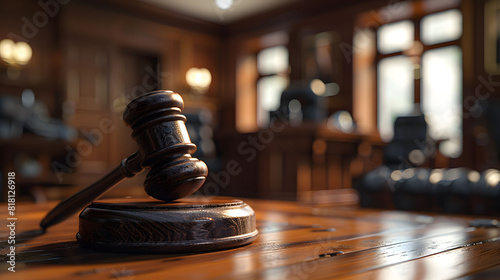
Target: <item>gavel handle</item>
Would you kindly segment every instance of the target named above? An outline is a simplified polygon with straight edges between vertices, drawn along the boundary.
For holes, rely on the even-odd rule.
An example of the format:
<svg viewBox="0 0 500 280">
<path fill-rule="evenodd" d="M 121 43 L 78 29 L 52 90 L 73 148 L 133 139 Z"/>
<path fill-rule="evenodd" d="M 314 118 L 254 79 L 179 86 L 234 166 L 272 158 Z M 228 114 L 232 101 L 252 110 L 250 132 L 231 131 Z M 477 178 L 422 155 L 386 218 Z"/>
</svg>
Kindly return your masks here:
<svg viewBox="0 0 500 280">
<path fill-rule="evenodd" d="M 62 201 L 46 215 L 40 224 L 41 228 L 45 229 L 50 226 L 60 223 L 82 209 L 103 194 L 112 187 L 126 178 L 132 177 L 141 172 L 143 168 L 141 165 L 142 157 L 139 151 L 138 151 L 125 159 L 115 168 L 97 181 Z"/>
</svg>

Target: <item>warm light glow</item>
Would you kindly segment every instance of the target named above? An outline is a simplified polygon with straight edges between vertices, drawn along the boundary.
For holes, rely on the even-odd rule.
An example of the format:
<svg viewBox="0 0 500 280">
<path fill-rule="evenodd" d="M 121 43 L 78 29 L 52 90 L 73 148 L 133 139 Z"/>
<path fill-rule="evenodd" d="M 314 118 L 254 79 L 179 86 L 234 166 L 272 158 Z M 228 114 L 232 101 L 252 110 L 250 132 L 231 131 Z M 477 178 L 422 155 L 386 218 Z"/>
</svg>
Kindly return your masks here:
<svg viewBox="0 0 500 280">
<path fill-rule="evenodd" d="M 443 178 L 443 170 L 439 169 L 433 169 L 429 178 L 430 183 L 435 184 L 436 184 L 442 180 Z"/>
<path fill-rule="evenodd" d="M 415 173 L 413 169 L 411 168 L 407 168 L 409 169 L 405 169 L 402 173 L 402 177 L 405 179 L 409 179 L 415 176 Z"/>
<path fill-rule="evenodd" d="M 32 50 L 30 46 L 27 43 L 23 42 L 18 42 L 16 45 L 16 51 L 14 54 L 14 58 L 17 62 L 17 63 L 21 65 L 25 65 L 31 60 L 32 54 Z"/>
<path fill-rule="evenodd" d="M 32 49 L 28 44 L 24 42 L 20 42 L 16 43 L 9 39 L 5 39 L 0 42 L 0 56 L 2 60 L 9 64 L 14 65 L 25 65 L 31 60 L 32 56 Z"/>
<path fill-rule="evenodd" d="M 402 176 L 402 172 L 399 170 L 394 170 L 391 174 L 390 176 L 393 181 L 398 181 L 402 179 L 403 178 Z"/>
<path fill-rule="evenodd" d="M 13 56 L 15 45 L 16 44 L 12 41 L 8 39 L 3 39 L 5 40 L 0 41 L 0 57 L 6 62 L 10 64 L 13 63 Z"/>
<path fill-rule="evenodd" d="M 477 183 L 480 179 L 480 173 L 476 171 L 470 171 L 467 176 L 467 177 L 470 182 Z"/>
<path fill-rule="evenodd" d="M 492 187 L 496 187 L 500 182 L 500 171 L 495 169 L 490 169 L 485 172 L 485 179 L 488 186 Z"/>
<path fill-rule="evenodd" d="M 310 83 L 310 87 L 314 94 L 318 96 L 328 97 L 329 96 L 334 96 L 338 94 L 340 90 L 340 88 L 338 84 L 334 82 L 328 83 L 325 84 L 322 80 L 318 79 L 313 79 Z"/>
<path fill-rule="evenodd" d="M 321 96 L 325 94 L 326 90 L 326 85 L 319 79 L 315 79 L 311 81 L 310 86 L 311 89 L 316 95 Z"/>
<path fill-rule="evenodd" d="M 215 3 L 218 8 L 224 10 L 230 9 L 233 5 L 233 0 L 215 0 Z"/>
<path fill-rule="evenodd" d="M 195 90 L 201 93 L 205 92 L 211 84 L 212 78 L 211 74 L 209 70 L 205 68 L 197 68 L 193 67 L 188 70 L 186 74 L 186 81 L 188 84 L 190 86 Z"/>
</svg>

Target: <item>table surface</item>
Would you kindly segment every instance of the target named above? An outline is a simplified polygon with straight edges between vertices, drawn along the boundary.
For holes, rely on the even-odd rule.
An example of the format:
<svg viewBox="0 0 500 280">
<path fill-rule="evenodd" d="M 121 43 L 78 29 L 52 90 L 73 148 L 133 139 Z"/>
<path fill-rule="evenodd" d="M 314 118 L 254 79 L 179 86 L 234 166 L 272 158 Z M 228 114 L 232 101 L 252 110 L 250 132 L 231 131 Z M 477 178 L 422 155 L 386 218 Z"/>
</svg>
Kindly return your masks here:
<svg viewBox="0 0 500 280">
<path fill-rule="evenodd" d="M 16 273 L 9 272 L 6 257 L 8 250 L 7 239 L 9 232 L 5 225 L 0 228 L 1 250 L 0 278 L 5 279 L 160 279 L 288 279 L 454 279 L 460 277 L 467 279 L 500 279 L 500 228 L 478 228 L 468 225 L 475 217 L 424 214 L 405 212 L 301 204 L 290 202 L 244 200 L 256 211 L 257 225 L 260 234 L 256 241 L 247 246 L 223 251 L 193 254 L 147 255 L 110 253 L 88 250 L 80 247 L 75 238 L 78 228 L 77 216 L 50 228 L 43 234 L 38 231 L 38 223 L 55 203 L 37 204 L 19 202 L 16 206 Z M 0 220 L 7 222 L 7 205 L 1 203 Z"/>
</svg>

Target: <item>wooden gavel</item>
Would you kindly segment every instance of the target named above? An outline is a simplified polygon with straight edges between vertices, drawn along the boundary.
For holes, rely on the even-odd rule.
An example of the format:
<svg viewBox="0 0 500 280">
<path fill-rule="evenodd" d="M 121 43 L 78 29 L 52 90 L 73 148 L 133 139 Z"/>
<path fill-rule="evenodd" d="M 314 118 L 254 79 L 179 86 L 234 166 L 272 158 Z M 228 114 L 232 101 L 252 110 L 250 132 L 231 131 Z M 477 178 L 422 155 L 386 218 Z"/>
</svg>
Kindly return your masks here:
<svg viewBox="0 0 500 280">
<path fill-rule="evenodd" d="M 123 116 L 124 121 L 133 131 L 132 136 L 137 142 L 139 147 L 138 151 L 122 161 L 120 165 L 96 182 L 61 202 L 47 214 L 40 224 L 43 229 L 61 222 L 86 206 L 99 197 L 112 187 L 127 177 L 132 177 L 141 172 L 146 167 L 151 168 L 144 183 L 146 193 L 156 199 L 166 201 L 172 201 L 190 195 L 200 188 L 207 176 L 208 168 L 204 162 L 190 156 L 197 150 L 195 143 L 191 143 L 185 124 L 187 118 L 181 114 L 184 104 L 180 95 L 171 91 L 161 90 L 148 93 L 135 99 L 128 104 Z"/>
</svg>

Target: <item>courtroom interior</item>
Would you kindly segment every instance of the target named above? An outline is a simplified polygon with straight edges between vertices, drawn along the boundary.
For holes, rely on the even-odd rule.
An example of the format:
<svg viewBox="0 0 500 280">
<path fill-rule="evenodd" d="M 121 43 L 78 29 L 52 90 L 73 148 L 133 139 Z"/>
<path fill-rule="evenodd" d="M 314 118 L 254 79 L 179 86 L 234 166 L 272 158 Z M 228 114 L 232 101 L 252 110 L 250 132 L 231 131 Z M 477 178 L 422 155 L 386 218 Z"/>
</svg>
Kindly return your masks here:
<svg viewBox="0 0 500 280">
<path fill-rule="evenodd" d="M 499 1 L 300 1 L 209 1 L 196 5 L 196 1 L 105 1 L 17 1 L 1 3 L 2 60 L 0 66 L 1 117 L 0 124 L 1 170 L 4 179 L 9 171 L 17 171 L 18 199 L 41 202 L 62 199 L 96 180 L 138 147 L 121 119 L 125 106 L 133 99 L 147 92 L 163 89 L 180 93 L 185 103 L 184 112 L 191 141 L 198 147 L 195 155 L 208 165 L 209 175 L 199 194 L 210 196 L 228 196 L 313 202 L 349 202 L 374 206 L 485 214 L 499 213 L 498 206 L 490 198 L 499 198 L 500 112 L 497 76 L 499 72 Z M 141 174 L 109 192 L 110 197 L 145 196 L 141 187 L 145 174 Z M 2 181 L 2 201 L 6 200 L 6 184 Z"/>
<path fill-rule="evenodd" d="M 174 279 L 393 279 L 496 279 L 500 272 L 500 104 L 500 0 L 39 0 L 0 1 L 0 219 L 8 224 L 0 229 L 2 262 L 0 274 L 15 272 L 24 279 Z"/>
</svg>

